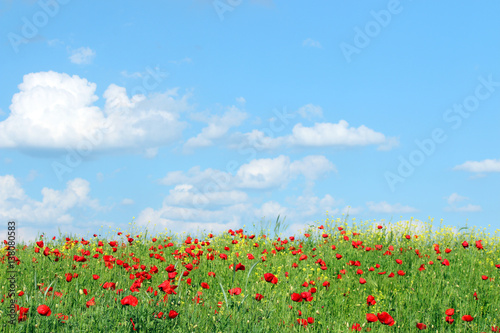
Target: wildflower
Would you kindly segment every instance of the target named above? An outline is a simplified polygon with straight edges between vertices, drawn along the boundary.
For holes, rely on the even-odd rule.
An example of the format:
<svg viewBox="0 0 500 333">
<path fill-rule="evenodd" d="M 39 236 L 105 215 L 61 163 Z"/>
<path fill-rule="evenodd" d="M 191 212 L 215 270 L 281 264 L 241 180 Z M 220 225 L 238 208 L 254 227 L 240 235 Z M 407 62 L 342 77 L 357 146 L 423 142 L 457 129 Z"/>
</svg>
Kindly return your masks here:
<svg viewBox="0 0 500 333">
<path fill-rule="evenodd" d="M 421 323 L 417 323 L 416 326 L 419 330 L 423 330 L 427 328 L 427 326 L 425 324 Z"/>
<path fill-rule="evenodd" d="M 393 326 L 395 322 L 393 318 L 386 312 L 381 312 L 383 313 L 378 313 L 377 316 L 381 323 L 382 323 L 389 326 Z"/>
<path fill-rule="evenodd" d="M 95 297 L 91 297 L 93 298 L 91 299 L 90 300 L 86 302 L 86 307 L 89 308 L 91 306 L 95 305 Z"/>
<path fill-rule="evenodd" d="M 37 311 L 40 315 L 45 316 L 50 316 L 51 314 L 51 309 L 46 305 L 40 305 L 37 309 Z"/>
<path fill-rule="evenodd" d="M 464 315 L 463 317 L 462 315 L 462 320 L 465 321 L 469 322 L 473 321 L 474 318 L 472 316 L 468 315 Z"/>
<path fill-rule="evenodd" d="M 271 273 L 265 273 L 264 276 L 265 281 L 268 282 L 272 283 L 273 284 L 277 284 L 278 280 L 278 278 L 274 275 Z"/>
<path fill-rule="evenodd" d="M 367 304 L 368 306 L 373 305 L 377 304 L 376 303 L 375 298 L 371 295 L 370 294 L 367 298 Z"/>
<path fill-rule="evenodd" d="M 127 295 L 129 296 L 125 296 L 121 301 L 121 304 L 124 305 L 130 305 L 136 307 L 138 303 L 138 299 L 135 297 L 131 295 Z"/>
</svg>

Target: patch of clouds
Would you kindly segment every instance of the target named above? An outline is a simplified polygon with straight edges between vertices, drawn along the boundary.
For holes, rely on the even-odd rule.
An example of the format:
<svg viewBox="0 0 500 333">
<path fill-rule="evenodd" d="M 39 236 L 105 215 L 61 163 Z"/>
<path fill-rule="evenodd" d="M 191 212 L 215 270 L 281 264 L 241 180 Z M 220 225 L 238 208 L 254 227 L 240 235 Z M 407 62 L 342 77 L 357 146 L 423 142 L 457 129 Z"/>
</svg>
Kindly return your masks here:
<svg viewBox="0 0 500 333">
<path fill-rule="evenodd" d="M 452 193 L 450 196 L 443 198 L 447 201 L 448 205 L 444 209 L 445 211 L 454 212 L 478 212 L 482 211 L 482 210 L 481 206 L 477 205 L 469 204 L 460 206 L 458 203 L 469 200 L 469 198 L 460 195 L 456 193 Z"/>
<path fill-rule="evenodd" d="M 311 120 L 315 118 L 323 118 L 323 109 L 319 106 L 311 104 L 307 104 L 299 108 L 297 112 L 300 116 L 306 119 Z"/>
<path fill-rule="evenodd" d="M 96 56 L 96 52 L 90 48 L 88 47 L 81 47 L 79 48 L 74 50 L 70 50 L 70 56 L 69 58 L 72 63 L 77 64 L 90 64 Z"/>
<path fill-rule="evenodd" d="M 467 161 L 460 165 L 455 166 L 452 170 L 465 171 L 475 173 L 481 173 L 500 172 L 500 159 L 487 159 L 480 161 Z"/>
<path fill-rule="evenodd" d="M 399 203 L 394 204 L 390 204 L 385 201 L 380 201 L 382 202 L 367 202 L 367 206 L 370 211 L 377 213 L 384 213 L 388 214 L 397 213 L 412 213 L 417 212 L 419 211 L 415 208 L 409 206 L 405 206 Z"/>
<path fill-rule="evenodd" d="M 322 46 L 320 42 L 312 39 L 310 38 L 306 38 L 302 43 L 303 46 L 306 47 L 322 48 Z"/>
<path fill-rule="evenodd" d="M 204 127 L 198 135 L 187 140 L 184 146 L 185 151 L 191 151 L 196 148 L 208 147 L 214 145 L 214 141 L 222 137 L 233 127 L 239 126 L 248 116 L 246 113 L 233 106 L 221 116 L 215 115 L 209 117 L 209 119 L 205 119 L 209 126 Z"/>
<path fill-rule="evenodd" d="M 104 91 L 105 105 L 102 109 L 93 104 L 99 99 L 95 94 L 96 85 L 76 75 L 70 76 L 68 74 L 49 71 L 27 74 L 19 86 L 19 92 L 14 95 L 10 107 L 11 113 L 6 119 L 0 122 L 0 148 L 47 149 L 59 150 L 68 149 L 78 149 L 84 146 L 91 151 L 116 149 L 146 151 L 146 156 L 151 156 L 154 150 L 147 151 L 147 149 L 168 145 L 179 139 L 187 123 L 180 121 L 180 113 L 190 109 L 188 102 L 189 94 L 179 97 L 176 89 L 168 90 L 164 93 L 156 93 L 149 96 L 135 95 L 129 98 L 125 88 L 112 84 Z"/>
</svg>

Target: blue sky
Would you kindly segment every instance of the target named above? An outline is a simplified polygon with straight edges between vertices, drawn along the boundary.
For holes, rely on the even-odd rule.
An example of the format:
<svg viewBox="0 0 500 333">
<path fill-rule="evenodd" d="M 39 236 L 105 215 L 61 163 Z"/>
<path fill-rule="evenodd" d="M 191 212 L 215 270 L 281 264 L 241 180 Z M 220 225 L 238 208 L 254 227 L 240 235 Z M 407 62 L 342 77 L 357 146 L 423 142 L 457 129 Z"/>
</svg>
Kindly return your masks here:
<svg viewBox="0 0 500 333">
<path fill-rule="evenodd" d="M 127 228 L 133 219 L 138 226 L 178 232 L 198 230 L 225 231 L 285 216 L 292 234 L 309 223 L 331 217 L 369 221 L 418 219 L 458 227 L 470 225 L 499 228 L 500 143 L 500 39 L 499 2 L 454 4 L 451 0 L 430 4 L 414 1 L 373 1 L 364 3 L 251 0 L 114 1 L 29 0 L 0 2 L 0 51 L 0 217 L 17 220 L 21 238 L 33 239 L 40 231 L 52 235 L 60 231 L 85 235 L 108 229 Z"/>
</svg>

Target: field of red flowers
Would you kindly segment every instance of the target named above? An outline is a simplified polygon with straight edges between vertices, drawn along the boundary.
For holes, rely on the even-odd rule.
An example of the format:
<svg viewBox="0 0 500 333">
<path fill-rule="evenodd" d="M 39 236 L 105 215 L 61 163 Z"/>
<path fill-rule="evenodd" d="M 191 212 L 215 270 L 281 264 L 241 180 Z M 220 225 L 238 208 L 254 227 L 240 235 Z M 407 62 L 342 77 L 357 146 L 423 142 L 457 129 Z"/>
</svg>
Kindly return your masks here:
<svg viewBox="0 0 500 333">
<path fill-rule="evenodd" d="M 339 220 L 327 220 L 323 224 L 308 228 L 301 235 L 285 236 L 254 235 L 243 230 L 231 230 L 219 235 L 206 234 L 202 237 L 160 234 L 152 236 L 145 232 L 127 233 L 118 232 L 106 238 L 96 234 L 89 238 L 40 236 L 33 244 L 17 244 L 14 255 L 16 292 L 9 296 L 8 246 L 3 247 L 0 267 L 2 291 L 0 323 L 3 331 L 22 332 L 157 332 L 413 332 L 424 330 L 435 332 L 500 332 L 500 238 L 478 231 L 454 232 L 448 227 L 433 233 L 429 230 L 412 231 L 412 223 L 349 225 Z M 15 307 L 14 321 L 9 315 L 12 303 Z"/>
</svg>

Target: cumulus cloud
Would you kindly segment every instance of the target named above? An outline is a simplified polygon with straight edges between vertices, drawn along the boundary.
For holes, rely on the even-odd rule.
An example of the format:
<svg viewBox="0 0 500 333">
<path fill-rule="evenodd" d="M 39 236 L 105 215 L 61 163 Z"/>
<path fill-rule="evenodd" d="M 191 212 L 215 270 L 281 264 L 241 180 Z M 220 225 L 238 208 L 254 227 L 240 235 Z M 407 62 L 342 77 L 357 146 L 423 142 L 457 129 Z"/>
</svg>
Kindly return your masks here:
<svg viewBox="0 0 500 333">
<path fill-rule="evenodd" d="M 339 123 L 332 123 L 326 122 L 320 123 L 316 123 L 312 126 L 308 127 L 299 123 L 294 126 L 292 130 L 292 134 L 279 137 L 273 137 L 266 134 L 260 130 L 254 130 L 248 133 L 240 133 L 232 138 L 240 144 L 232 144 L 231 148 L 239 147 L 243 143 L 260 150 L 265 149 L 273 149 L 282 146 L 315 147 L 326 147 L 331 146 L 348 147 L 372 145 L 379 145 L 378 150 L 389 150 L 398 145 L 398 139 L 393 137 L 387 137 L 383 134 L 375 131 L 363 125 L 357 127 L 350 127 L 348 123 L 344 120 L 340 120 Z M 304 113 L 305 117 L 311 113 Z"/>
<path fill-rule="evenodd" d="M 133 199 L 128 198 L 124 198 L 121 203 L 121 204 L 126 206 L 127 205 L 133 205 L 135 203 Z"/>
<path fill-rule="evenodd" d="M 88 47 L 80 47 L 80 48 L 73 50 L 70 51 L 71 54 L 69 58 L 72 63 L 79 64 L 90 64 L 95 57 L 97 53 L 90 48 Z"/>
<path fill-rule="evenodd" d="M 448 204 L 452 205 L 453 204 L 457 202 L 458 202 L 469 199 L 467 197 L 461 196 L 460 195 L 456 193 L 453 193 L 449 196 L 444 198 L 447 200 Z"/>
<path fill-rule="evenodd" d="M 71 75 L 51 71 L 27 74 L 19 86 L 19 92 L 14 95 L 10 107 L 11 112 L 8 118 L 0 122 L 0 148 L 10 148 L 83 149 L 90 151 L 105 149 L 130 149 L 142 151 L 146 149 L 167 145 L 180 138 L 182 131 L 187 125 L 179 120 L 180 113 L 188 109 L 188 95 L 179 98 L 176 89 L 169 90 L 164 93 L 152 94 L 148 97 L 141 95 L 127 96 L 125 88 L 112 84 L 104 91 L 105 105 L 102 109 L 93 104 L 99 99 L 95 94 L 96 85 L 76 75 Z"/>
<path fill-rule="evenodd" d="M 302 45 L 308 47 L 322 48 L 322 46 L 320 42 L 312 39 L 310 38 L 308 38 L 303 41 Z"/>
<path fill-rule="evenodd" d="M 447 200 L 448 206 L 444 208 L 445 211 L 456 212 L 478 212 L 482 210 L 481 206 L 477 205 L 469 204 L 461 206 L 460 206 L 456 203 L 469 200 L 469 198 L 460 195 L 456 193 L 452 193 L 450 196 L 443 198 Z"/>
<path fill-rule="evenodd" d="M 394 204 L 390 204 L 384 201 L 376 203 L 377 202 L 367 202 L 368 209 L 373 212 L 378 213 L 411 213 L 419 211 L 415 208 L 408 206 L 404 206 L 398 203 Z"/>
<path fill-rule="evenodd" d="M 316 105 L 311 104 L 307 104 L 298 109 L 297 113 L 302 117 L 310 120 L 316 118 L 322 118 L 323 116 L 323 111 L 321 107 Z"/>
<path fill-rule="evenodd" d="M 460 207 L 454 206 L 445 207 L 446 212 L 447 211 L 456 212 L 477 212 L 482 211 L 482 207 L 478 205 L 469 204 Z"/>
<path fill-rule="evenodd" d="M 454 167 L 453 170 L 468 171 L 468 172 L 477 173 L 500 172 L 500 159 L 487 159 L 480 161 L 468 161 L 460 165 Z"/>
<path fill-rule="evenodd" d="M 74 218 L 71 214 L 71 210 L 79 208 L 89 208 L 95 211 L 102 209 L 96 199 L 92 199 L 89 195 L 90 191 L 90 186 L 87 180 L 76 178 L 66 183 L 66 187 L 63 191 L 44 187 L 41 191 L 42 197 L 42 201 L 37 201 L 27 196 L 17 179 L 11 175 L 0 176 L 0 217 L 6 220 L 8 219 L 21 220 L 28 223 L 35 223 L 39 225 L 54 223 L 67 224 L 72 222 Z"/>
<path fill-rule="evenodd" d="M 315 146 L 319 147 L 339 145 L 340 146 L 353 146 L 375 144 L 382 144 L 386 142 L 386 137 L 381 133 L 376 132 L 363 125 L 357 128 L 348 126 L 350 125 L 344 120 L 340 120 L 338 124 L 332 123 L 317 123 L 311 127 L 304 126 L 300 123 L 294 126 L 290 140 L 292 144 L 300 146 Z"/>
<path fill-rule="evenodd" d="M 221 138 L 227 133 L 230 128 L 239 126 L 247 117 L 246 113 L 233 106 L 222 116 L 215 115 L 210 117 L 207 122 L 208 126 L 204 127 L 197 136 L 189 139 L 186 143 L 184 147 L 187 151 L 196 148 L 212 146 L 214 144 L 214 140 Z"/>
</svg>

